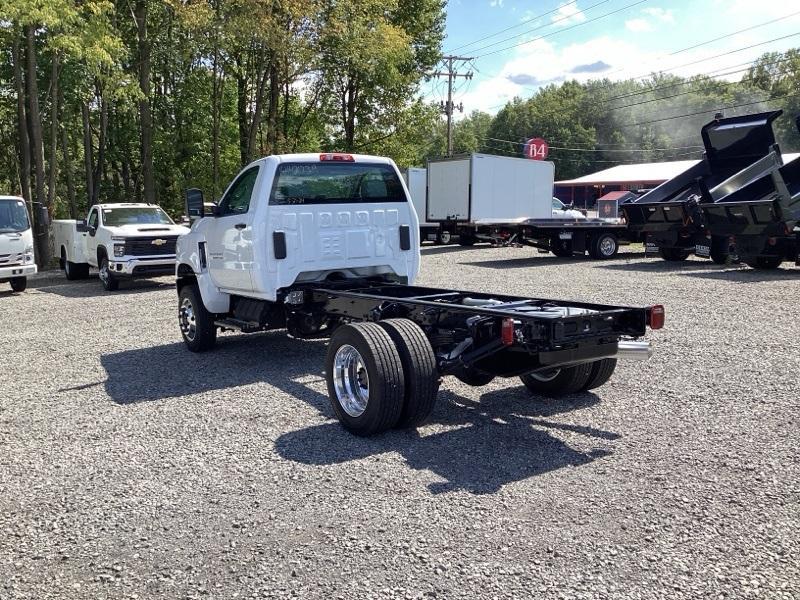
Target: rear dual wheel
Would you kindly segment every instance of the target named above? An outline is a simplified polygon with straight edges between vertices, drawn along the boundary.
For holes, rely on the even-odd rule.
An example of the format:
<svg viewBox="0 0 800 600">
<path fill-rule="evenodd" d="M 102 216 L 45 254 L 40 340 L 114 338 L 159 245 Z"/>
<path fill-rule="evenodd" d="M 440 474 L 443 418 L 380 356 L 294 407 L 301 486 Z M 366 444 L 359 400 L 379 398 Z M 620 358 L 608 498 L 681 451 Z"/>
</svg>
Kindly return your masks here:
<svg viewBox="0 0 800 600">
<path fill-rule="evenodd" d="M 524 385 L 534 394 L 553 397 L 591 390 L 601 386 L 609 380 L 615 369 L 618 360 L 611 358 L 586 363 L 531 373 L 519 377 Z"/>
<path fill-rule="evenodd" d="M 590 257 L 596 260 L 601 260 L 613 258 L 618 253 L 619 245 L 617 237 L 611 233 L 599 233 L 593 235 L 590 240 L 588 250 Z"/>
<path fill-rule="evenodd" d="M 325 366 L 329 397 L 334 411 L 341 424 L 349 431 L 357 435 L 366 436 L 383 432 L 394 427 L 415 427 L 425 421 L 433 409 L 438 391 L 439 381 L 434 353 L 423 331 L 413 322 L 407 319 L 389 319 L 378 323 L 356 323 L 339 327 L 332 336 L 326 357 Z"/>
<path fill-rule="evenodd" d="M 784 259 L 780 256 L 758 256 L 745 261 L 747 265 L 754 269 L 761 270 L 773 270 L 779 268 Z"/>
<path fill-rule="evenodd" d="M 659 251 L 661 256 L 663 260 L 671 262 L 680 262 L 686 260 L 690 254 L 690 250 L 682 248 L 661 248 Z"/>
</svg>

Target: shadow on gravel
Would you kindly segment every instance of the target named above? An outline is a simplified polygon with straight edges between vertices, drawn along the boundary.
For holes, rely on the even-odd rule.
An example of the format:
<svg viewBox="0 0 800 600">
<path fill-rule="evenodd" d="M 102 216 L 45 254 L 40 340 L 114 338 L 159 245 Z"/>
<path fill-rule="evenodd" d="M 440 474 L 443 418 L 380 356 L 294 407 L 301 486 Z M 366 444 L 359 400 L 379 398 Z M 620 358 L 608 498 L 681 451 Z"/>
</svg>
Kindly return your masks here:
<svg viewBox="0 0 800 600">
<path fill-rule="evenodd" d="M 488 268 L 503 269 L 511 269 L 535 267 L 542 267 L 573 264 L 578 263 L 582 264 L 599 262 L 587 256 L 578 256 L 571 258 L 564 258 L 542 253 L 533 256 L 496 260 L 469 262 L 461 263 L 465 265 Z M 621 260 L 644 258 L 644 252 L 640 253 L 629 253 L 619 254 L 615 257 L 608 260 L 617 262 Z"/>
<path fill-rule="evenodd" d="M 159 400 L 215 390 L 229 389 L 264 381 L 311 404 L 327 416 L 333 417 L 327 397 L 294 380 L 320 374 L 324 363 L 325 343 L 321 341 L 302 341 L 288 338 L 284 332 L 268 332 L 264 334 L 221 336 L 215 349 L 208 353 L 194 354 L 188 351 L 183 342 L 160 346 L 130 350 L 101 356 L 101 363 L 109 376 L 104 383 L 106 391 L 115 403 L 122 404 Z"/>
<path fill-rule="evenodd" d="M 166 280 L 135 279 L 127 280 L 122 280 L 118 291 L 112 292 L 105 291 L 96 274 L 92 274 L 87 280 L 75 281 L 68 281 L 64 279 L 49 279 L 37 282 L 29 282 L 29 289 L 35 289 L 39 291 L 58 295 L 69 298 L 87 298 L 106 295 L 111 296 L 144 293 L 174 288 L 174 279 Z"/>
<path fill-rule="evenodd" d="M 747 268 L 702 272 L 690 272 L 684 274 L 688 277 L 729 281 L 739 283 L 752 283 L 782 281 L 800 281 L 800 269 L 788 267 L 776 270 L 758 270 Z M 792 263 L 785 263 L 789 265 Z"/>
<path fill-rule="evenodd" d="M 421 247 L 421 256 L 461 252 L 468 252 L 478 250 L 484 250 L 492 248 L 492 246 L 488 244 L 480 244 L 472 246 L 461 246 L 457 244 L 445 246 L 425 246 Z"/>
<path fill-rule="evenodd" d="M 609 450 L 597 449 L 587 453 L 578 452 L 547 431 L 564 430 L 603 440 L 619 439 L 618 434 L 584 426 L 550 422 L 546 417 L 595 404 L 599 401 L 595 394 L 581 394 L 554 402 L 536 402 L 522 386 L 502 389 L 484 394 L 478 403 L 448 391 L 442 391 L 431 423 L 446 426 L 446 430 L 426 435 L 424 426 L 421 430 L 394 431 L 374 438 L 343 436 L 341 427 L 336 423 L 328 423 L 284 434 L 276 442 L 276 450 L 283 458 L 309 465 L 327 465 L 359 460 L 387 452 L 398 452 L 412 469 L 431 471 L 444 480 L 427 486 L 433 495 L 462 489 L 478 495 L 497 492 L 506 484 L 536 476 L 565 467 L 584 465 L 609 454 Z"/>
<path fill-rule="evenodd" d="M 601 268 L 613 270 L 632 271 L 656 273 L 661 272 L 685 272 L 701 270 L 712 271 L 718 271 L 726 267 L 717 265 L 711 261 L 691 260 L 683 262 L 675 262 L 665 261 L 661 259 L 654 259 L 647 262 L 636 262 L 626 263 L 618 262 L 614 264 L 599 264 Z M 643 253 L 640 257 L 644 258 Z"/>
</svg>

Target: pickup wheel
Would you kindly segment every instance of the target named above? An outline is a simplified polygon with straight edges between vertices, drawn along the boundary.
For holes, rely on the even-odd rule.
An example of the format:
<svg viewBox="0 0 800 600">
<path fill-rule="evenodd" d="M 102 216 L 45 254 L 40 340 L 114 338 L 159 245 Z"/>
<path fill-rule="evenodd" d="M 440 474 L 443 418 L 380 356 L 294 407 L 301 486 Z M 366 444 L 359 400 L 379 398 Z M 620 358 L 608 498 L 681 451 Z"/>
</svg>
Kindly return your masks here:
<svg viewBox="0 0 800 600">
<path fill-rule="evenodd" d="M 368 436 L 386 431 L 398 424 L 404 407 L 405 388 L 403 367 L 399 351 L 386 329 L 376 323 L 356 323 L 339 327 L 332 335 L 325 361 L 325 368 L 329 397 L 334 411 L 342 426 L 355 435 Z"/>
<path fill-rule="evenodd" d="M 115 291 L 119 289 L 119 281 L 112 273 L 109 267 L 109 262 L 107 256 L 102 256 L 99 268 L 99 277 L 106 291 Z"/>
<path fill-rule="evenodd" d="M 212 314 L 208 312 L 203 303 L 198 287 L 194 283 L 182 287 L 179 294 L 178 320 L 182 336 L 189 350 L 193 352 L 201 352 L 209 350 L 215 345 L 217 331 Z"/>
<path fill-rule="evenodd" d="M 591 258 L 598 260 L 608 259 L 613 257 L 618 253 L 619 247 L 617 237 L 611 233 L 597 233 L 592 236 L 589 245 L 589 254 Z"/>
<path fill-rule="evenodd" d="M 67 280 L 73 280 L 86 279 L 89 275 L 89 265 L 85 263 L 76 263 L 66 260 L 65 256 L 62 258 L 65 275 Z"/>
<path fill-rule="evenodd" d="M 396 347 L 403 367 L 405 392 L 402 411 L 396 427 L 403 428 L 410 428 L 418 426 L 425 422 L 434 408 L 439 388 L 439 378 L 434 351 L 423 330 L 415 323 L 408 319 L 387 319 L 378 323 L 389 335 Z"/>
<path fill-rule="evenodd" d="M 661 248 L 659 251 L 661 256 L 663 260 L 671 262 L 680 262 L 685 260 L 689 257 L 690 251 L 686 249 L 682 248 Z"/>
<path fill-rule="evenodd" d="M 591 390 L 606 384 L 613 374 L 617 364 L 617 360 L 613 358 L 608 358 L 592 362 L 591 365 L 591 372 L 586 384 L 582 388 L 582 390 Z"/>
<path fill-rule="evenodd" d="M 27 286 L 27 277 L 16 277 L 10 279 L 10 283 L 11 289 L 15 292 L 22 292 L 26 290 Z"/>
<path fill-rule="evenodd" d="M 525 374 L 520 377 L 521 381 L 532 393 L 544 396 L 560 396 L 575 393 L 583 390 L 589 381 L 593 367 L 592 363 L 581 363 L 581 364 Z"/>
</svg>

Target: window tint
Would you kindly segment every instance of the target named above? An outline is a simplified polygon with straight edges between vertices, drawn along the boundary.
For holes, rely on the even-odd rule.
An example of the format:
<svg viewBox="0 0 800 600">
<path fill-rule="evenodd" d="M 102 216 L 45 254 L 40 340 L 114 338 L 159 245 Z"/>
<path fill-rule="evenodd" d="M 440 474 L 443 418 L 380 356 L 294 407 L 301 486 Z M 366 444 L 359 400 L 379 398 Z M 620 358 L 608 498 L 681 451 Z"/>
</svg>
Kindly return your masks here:
<svg viewBox="0 0 800 600">
<path fill-rule="evenodd" d="M 284 163 L 278 166 L 270 198 L 270 205 L 301 205 L 351 203 L 407 202 L 398 174 L 390 165 L 380 164 L 318 162 L 316 163 Z"/>
<path fill-rule="evenodd" d="M 248 212 L 252 193 L 254 188 L 258 172 L 258 167 L 253 167 L 242 174 L 234 183 L 221 201 L 220 208 L 222 214 L 242 214 Z"/>
<path fill-rule="evenodd" d="M 92 210 L 90 213 L 88 220 L 88 226 L 93 228 L 97 228 L 98 222 L 98 214 L 96 210 Z"/>
<path fill-rule="evenodd" d="M 119 226 L 131 224 L 173 224 L 173 222 L 163 210 L 157 207 L 124 207 L 122 208 L 103 208 L 103 215 L 104 224 L 108 226 Z"/>
<path fill-rule="evenodd" d="M 0 233 L 19 232 L 29 229 L 29 224 L 26 207 L 23 201 L 14 199 L 15 200 L 0 200 Z"/>
</svg>

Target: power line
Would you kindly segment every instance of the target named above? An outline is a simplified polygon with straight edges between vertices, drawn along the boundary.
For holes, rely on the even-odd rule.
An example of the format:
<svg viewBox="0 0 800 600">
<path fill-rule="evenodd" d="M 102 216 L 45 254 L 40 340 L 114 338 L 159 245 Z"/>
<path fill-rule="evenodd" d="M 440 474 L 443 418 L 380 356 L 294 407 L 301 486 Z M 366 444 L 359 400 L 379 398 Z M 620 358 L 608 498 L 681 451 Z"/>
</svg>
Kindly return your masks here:
<svg viewBox="0 0 800 600">
<path fill-rule="evenodd" d="M 471 71 L 466 73 L 459 73 L 454 66 L 455 61 L 472 61 L 471 57 L 463 57 L 452 55 L 447 55 L 442 57 L 446 70 L 447 71 L 430 73 L 431 76 L 447 76 L 448 95 L 446 103 L 442 103 L 442 111 L 447 117 L 447 156 L 452 156 L 453 152 L 453 140 L 452 119 L 453 111 L 456 107 L 461 112 L 463 112 L 463 102 L 456 106 L 453 102 L 452 98 L 453 94 L 453 83 L 458 77 L 462 77 L 468 80 L 472 78 L 473 74 Z"/>
<path fill-rule="evenodd" d="M 485 40 L 490 39 L 505 32 L 528 24 L 550 14 L 557 12 L 563 8 L 570 5 L 575 4 L 578 0 L 571 0 L 554 9 L 532 17 L 524 21 L 473 41 L 448 50 L 448 53 L 452 53 L 459 50 Z M 505 38 L 509 40 L 513 38 Z M 558 20 L 553 21 L 558 23 Z"/>
<path fill-rule="evenodd" d="M 522 42 L 483 54 L 477 56 L 476 59 L 481 58 L 499 53 L 549 37 L 583 26 L 637 6 L 649 1 L 650 0 L 637 0 L 637 1 L 615 10 L 560 30 L 543 35 L 533 39 Z M 473 51 L 478 52 L 483 48 L 480 48 Z"/>
<path fill-rule="evenodd" d="M 604 149 L 580 148 L 559 146 L 548 144 L 549 148 L 555 150 L 582 152 L 601 152 L 606 153 L 610 152 L 625 153 L 630 153 L 634 152 L 645 153 L 660 151 L 665 152 L 670 152 L 678 150 L 686 150 L 696 148 L 689 152 L 683 153 L 683 155 L 688 155 L 697 153 L 701 151 L 702 146 L 692 146 L 668 148 L 652 148 L 648 149 L 644 148 L 630 149 Z M 486 140 L 517 145 L 524 145 L 524 143 L 490 137 L 480 138 Z"/>
<path fill-rule="evenodd" d="M 553 20 L 549 23 L 538 26 L 515 35 L 507 37 L 492 43 L 471 50 L 472 53 L 479 52 L 486 49 L 540 30 L 548 28 L 560 22 L 574 18 L 575 14 L 570 14 Z M 607 3 L 612 0 L 600 0 L 600 1 L 587 7 L 587 8 L 579 12 L 584 12 L 592 9 L 600 5 Z M 566 31 L 574 27 L 570 27 L 568 28 L 554 32 L 548 35 L 553 35 L 562 31 Z"/>
</svg>

